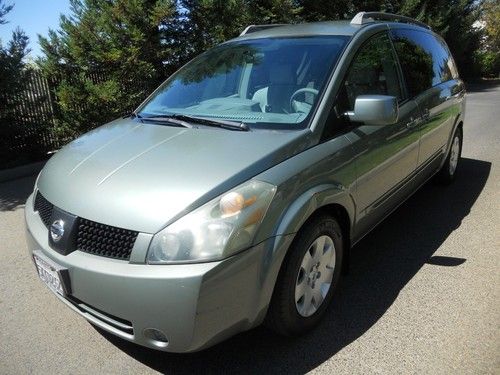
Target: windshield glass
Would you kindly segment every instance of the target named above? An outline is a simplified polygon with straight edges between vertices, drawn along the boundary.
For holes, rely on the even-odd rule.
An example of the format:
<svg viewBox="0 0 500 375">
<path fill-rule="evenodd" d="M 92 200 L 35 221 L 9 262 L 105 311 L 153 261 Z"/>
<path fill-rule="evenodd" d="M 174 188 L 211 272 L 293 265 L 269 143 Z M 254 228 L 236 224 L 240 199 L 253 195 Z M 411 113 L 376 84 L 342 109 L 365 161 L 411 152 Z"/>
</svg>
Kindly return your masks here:
<svg viewBox="0 0 500 375">
<path fill-rule="evenodd" d="M 346 36 L 315 36 L 296 38 L 273 38 L 231 42 L 216 47 L 204 53 L 189 63 L 168 79 L 140 110 L 139 115 L 145 117 L 178 114 L 208 118 L 243 122 L 253 127 L 290 129 L 306 127 L 306 122 L 314 107 L 333 67 L 348 40 Z"/>
</svg>

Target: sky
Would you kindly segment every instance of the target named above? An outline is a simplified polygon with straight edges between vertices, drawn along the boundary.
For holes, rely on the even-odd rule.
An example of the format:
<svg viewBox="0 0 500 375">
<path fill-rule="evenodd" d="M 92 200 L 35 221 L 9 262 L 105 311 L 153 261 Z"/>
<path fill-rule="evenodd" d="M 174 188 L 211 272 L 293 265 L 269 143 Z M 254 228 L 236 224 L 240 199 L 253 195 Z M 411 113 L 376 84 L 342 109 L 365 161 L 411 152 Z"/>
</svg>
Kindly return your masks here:
<svg viewBox="0 0 500 375">
<path fill-rule="evenodd" d="M 59 20 L 60 14 L 64 14 L 68 15 L 70 12 L 70 7 L 69 0 L 5 0 L 5 4 L 14 4 L 12 11 L 5 16 L 8 23 L 0 26 L 0 39 L 5 46 L 11 38 L 12 31 L 18 26 L 25 31 L 29 38 L 30 42 L 29 46 L 32 50 L 30 54 L 33 58 L 41 55 L 40 47 L 38 43 L 38 38 L 37 33 L 47 37 L 49 28 L 57 29 L 59 25 Z"/>
</svg>

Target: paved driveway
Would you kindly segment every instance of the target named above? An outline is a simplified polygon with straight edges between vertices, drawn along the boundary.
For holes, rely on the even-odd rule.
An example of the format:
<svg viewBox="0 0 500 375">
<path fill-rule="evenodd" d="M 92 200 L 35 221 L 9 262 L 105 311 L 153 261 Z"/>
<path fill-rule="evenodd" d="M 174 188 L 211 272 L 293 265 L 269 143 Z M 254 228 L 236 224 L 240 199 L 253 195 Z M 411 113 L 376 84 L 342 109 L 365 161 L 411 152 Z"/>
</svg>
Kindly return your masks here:
<svg viewBox="0 0 500 375">
<path fill-rule="evenodd" d="M 142 348 L 113 337 L 95 328 L 60 303 L 37 278 L 34 267 L 27 255 L 24 239 L 23 204 L 34 183 L 34 176 L 0 184 L 0 373 L 10 374 L 25 373 L 151 373 L 158 371 L 172 374 L 226 372 L 255 373 L 302 373 L 310 371 L 318 373 L 500 373 L 500 196 L 500 87 L 478 86 L 469 93 L 465 134 L 464 157 L 456 184 L 446 188 L 429 184 L 425 186 L 360 243 L 354 250 L 351 271 L 325 321 L 313 333 L 298 339 L 281 338 L 261 327 L 247 332 L 204 352 L 187 355 L 172 355 Z"/>
</svg>

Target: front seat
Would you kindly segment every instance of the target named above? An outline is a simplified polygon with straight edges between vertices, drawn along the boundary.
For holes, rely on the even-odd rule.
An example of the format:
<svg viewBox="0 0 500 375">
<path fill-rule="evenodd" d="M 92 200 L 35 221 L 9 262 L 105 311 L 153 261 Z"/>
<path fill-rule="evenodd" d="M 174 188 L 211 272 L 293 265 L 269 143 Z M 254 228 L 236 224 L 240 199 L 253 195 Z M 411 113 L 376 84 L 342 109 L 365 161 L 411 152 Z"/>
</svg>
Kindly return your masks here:
<svg viewBox="0 0 500 375">
<path fill-rule="evenodd" d="M 291 95 L 296 91 L 295 76 L 292 67 L 287 65 L 272 66 L 269 71 L 269 86 L 256 91 L 252 99 L 259 102 L 262 112 L 283 113 L 289 113 L 292 111 L 290 107 L 290 101 Z"/>
</svg>

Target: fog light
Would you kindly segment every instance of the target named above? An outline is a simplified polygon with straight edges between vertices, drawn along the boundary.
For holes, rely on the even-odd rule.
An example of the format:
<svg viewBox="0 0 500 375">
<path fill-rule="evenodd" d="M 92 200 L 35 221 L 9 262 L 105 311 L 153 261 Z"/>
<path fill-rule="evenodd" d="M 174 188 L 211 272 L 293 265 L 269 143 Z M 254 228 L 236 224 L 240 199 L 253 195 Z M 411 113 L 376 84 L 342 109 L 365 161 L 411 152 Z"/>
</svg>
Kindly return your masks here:
<svg viewBox="0 0 500 375">
<path fill-rule="evenodd" d="M 151 328 L 148 328 L 143 331 L 143 335 L 147 338 L 150 343 L 160 348 L 165 348 L 168 344 L 168 340 L 165 334 L 159 330 Z"/>
</svg>

